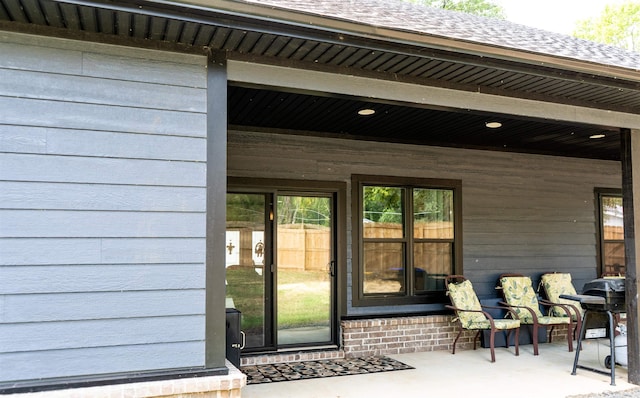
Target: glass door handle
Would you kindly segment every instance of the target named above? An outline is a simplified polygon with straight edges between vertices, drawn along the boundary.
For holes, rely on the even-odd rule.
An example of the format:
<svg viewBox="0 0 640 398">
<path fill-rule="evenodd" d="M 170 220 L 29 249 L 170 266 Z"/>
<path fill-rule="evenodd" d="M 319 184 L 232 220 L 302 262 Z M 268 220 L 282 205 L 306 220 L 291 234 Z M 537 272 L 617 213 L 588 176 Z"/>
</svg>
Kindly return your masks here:
<svg viewBox="0 0 640 398">
<path fill-rule="evenodd" d="M 328 273 L 331 275 L 329 276 L 335 277 L 336 269 L 336 261 L 333 260 L 328 263 Z"/>
</svg>

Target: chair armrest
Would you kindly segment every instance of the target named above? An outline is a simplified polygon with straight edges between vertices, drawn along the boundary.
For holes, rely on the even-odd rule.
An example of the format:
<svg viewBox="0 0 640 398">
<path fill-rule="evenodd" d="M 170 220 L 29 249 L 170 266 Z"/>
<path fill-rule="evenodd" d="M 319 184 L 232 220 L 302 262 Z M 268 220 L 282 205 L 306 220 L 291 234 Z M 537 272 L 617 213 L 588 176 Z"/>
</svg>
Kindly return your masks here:
<svg viewBox="0 0 640 398">
<path fill-rule="evenodd" d="M 535 312 L 530 308 L 526 306 L 519 306 L 511 305 L 505 302 L 502 301 L 498 303 L 500 304 L 511 309 L 516 308 L 521 308 L 525 309 L 529 312 L 533 319 L 536 324 L 538 322 L 538 318 Z"/>
<path fill-rule="evenodd" d="M 495 329 L 495 325 L 493 316 L 487 312 L 483 310 L 474 310 L 462 309 L 455 307 L 451 305 L 445 305 L 445 309 L 446 308 L 452 309 L 456 311 L 463 312 L 481 313 L 485 315 L 491 326 L 491 329 Z"/>
<path fill-rule="evenodd" d="M 538 301 L 544 306 L 549 308 L 554 307 L 558 307 L 562 308 L 565 313 L 566 313 L 568 317 L 572 318 L 572 314 L 569 308 L 573 308 L 573 309 L 578 317 L 580 313 L 575 305 L 562 303 L 558 303 L 554 302 L 544 299 Z"/>
</svg>

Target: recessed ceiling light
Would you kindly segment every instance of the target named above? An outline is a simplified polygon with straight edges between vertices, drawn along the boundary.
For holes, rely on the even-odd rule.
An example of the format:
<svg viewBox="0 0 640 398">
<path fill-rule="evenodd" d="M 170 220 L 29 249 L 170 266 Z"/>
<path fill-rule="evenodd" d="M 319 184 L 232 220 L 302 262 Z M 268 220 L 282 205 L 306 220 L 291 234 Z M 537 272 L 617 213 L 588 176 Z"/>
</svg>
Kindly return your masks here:
<svg viewBox="0 0 640 398">
<path fill-rule="evenodd" d="M 606 135 L 604 134 L 595 134 L 588 137 L 591 139 L 598 139 L 606 137 Z"/>
<path fill-rule="evenodd" d="M 362 116 L 367 116 L 375 114 L 376 111 L 373 109 L 365 108 L 367 109 L 362 109 L 358 111 L 358 114 Z"/>
<path fill-rule="evenodd" d="M 496 129 L 502 127 L 502 123 L 497 121 L 491 121 L 485 123 L 486 127 L 489 128 Z"/>
</svg>

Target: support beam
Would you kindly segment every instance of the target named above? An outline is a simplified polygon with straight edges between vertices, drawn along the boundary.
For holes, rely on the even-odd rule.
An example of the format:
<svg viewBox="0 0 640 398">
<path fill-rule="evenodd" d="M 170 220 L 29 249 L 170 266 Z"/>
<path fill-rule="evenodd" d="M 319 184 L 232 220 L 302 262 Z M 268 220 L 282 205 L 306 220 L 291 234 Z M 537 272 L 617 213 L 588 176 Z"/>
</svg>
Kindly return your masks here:
<svg viewBox="0 0 640 398">
<path fill-rule="evenodd" d="M 210 368 L 225 367 L 226 327 L 224 320 L 226 316 L 225 305 L 225 280 L 226 276 L 225 259 L 226 205 L 227 147 L 227 76 L 226 59 L 223 53 L 209 54 L 207 80 L 207 163 L 206 236 L 206 318 L 205 367 Z"/>
<path fill-rule="evenodd" d="M 480 92 L 469 92 L 440 87 L 427 86 L 413 83 L 399 82 L 349 75 L 340 75 L 324 72 L 239 61 L 230 59 L 228 63 L 228 77 L 230 82 L 235 82 L 298 90 L 302 92 L 333 93 L 351 97 L 372 98 L 420 106 L 498 113 L 543 120 L 603 126 L 615 126 L 621 128 L 640 129 L 640 115 L 578 106 L 502 96 Z"/>
<path fill-rule="evenodd" d="M 640 212 L 634 212 L 636 197 L 640 202 L 640 130 L 633 130 L 623 129 L 621 133 L 623 192 L 624 226 L 626 266 L 627 335 L 628 367 L 628 381 L 633 384 L 640 385 L 640 342 L 638 337 L 640 328 L 640 318 L 638 310 L 638 281 L 637 276 L 638 272 L 636 259 L 640 257 L 637 251 L 640 247 L 636 243 L 635 230 L 640 230 Z"/>
</svg>

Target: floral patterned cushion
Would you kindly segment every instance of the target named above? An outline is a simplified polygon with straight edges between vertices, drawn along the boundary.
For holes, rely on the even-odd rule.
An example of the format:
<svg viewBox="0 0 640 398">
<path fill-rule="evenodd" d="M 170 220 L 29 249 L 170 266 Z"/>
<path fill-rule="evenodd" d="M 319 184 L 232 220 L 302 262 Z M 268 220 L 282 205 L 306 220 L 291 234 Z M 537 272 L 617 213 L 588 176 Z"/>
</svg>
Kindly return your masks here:
<svg viewBox="0 0 640 398">
<path fill-rule="evenodd" d="M 463 280 L 465 281 L 455 284 L 449 284 L 448 290 L 448 294 L 454 307 L 463 310 L 471 310 L 478 311 L 483 310 L 471 283 L 469 280 Z M 461 323 L 463 328 L 469 328 L 484 329 L 489 327 L 489 322 L 484 314 L 480 312 L 467 312 L 459 311 L 457 315 Z M 486 326 L 481 327 L 479 326 L 486 324 Z"/>
<path fill-rule="evenodd" d="M 568 307 L 572 314 L 574 320 L 583 315 L 583 309 L 576 301 L 560 298 L 560 295 L 564 294 L 575 295 L 576 291 L 572 283 L 571 276 L 569 273 L 552 273 L 542 275 L 541 282 L 545 290 L 547 297 L 551 302 L 563 304 L 572 304 L 578 312 L 577 315 L 573 307 Z M 566 312 L 561 307 L 551 307 L 551 315 L 559 317 L 566 316 Z"/>
<path fill-rule="evenodd" d="M 538 318 L 544 317 L 539 308 L 539 304 L 536 292 L 533 288 L 530 277 L 524 276 L 509 276 L 500 278 L 500 283 L 502 287 L 505 300 L 510 306 L 515 306 L 514 310 L 523 324 L 529 324 L 533 322 L 532 316 L 528 310 L 524 308 L 516 308 L 519 307 L 527 307 L 533 310 Z"/>
<path fill-rule="evenodd" d="M 503 294 L 507 303 L 512 306 L 528 307 L 534 311 L 538 319 L 538 323 L 542 325 L 559 324 L 569 324 L 569 317 L 544 316 L 540 310 L 540 305 L 530 277 L 522 276 L 501 277 L 500 282 L 503 289 Z M 514 308 L 522 324 L 530 324 L 534 322 L 530 312 L 524 308 Z"/>
<path fill-rule="evenodd" d="M 448 284 L 448 294 L 451 300 L 453 306 L 461 310 L 482 311 L 481 305 L 470 281 L 466 280 L 456 284 Z M 480 312 L 474 312 L 458 311 L 457 316 L 463 328 L 477 330 L 490 328 L 490 322 L 484 314 Z M 520 326 L 520 321 L 512 319 L 498 319 L 493 321 L 496 329 L 503 330 L 516 328 Z"/>
</svg>

